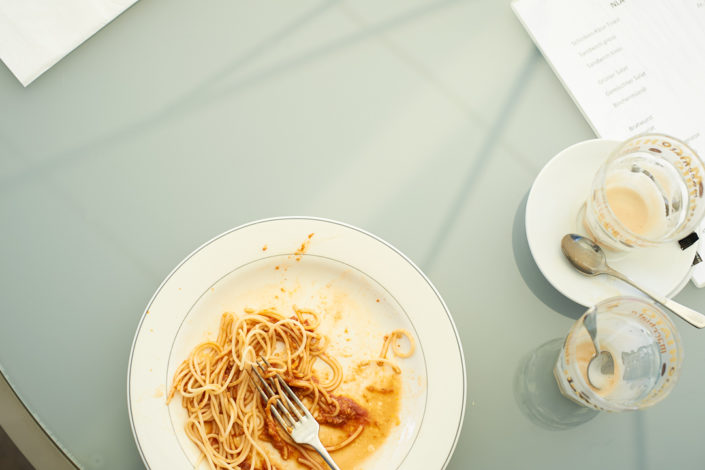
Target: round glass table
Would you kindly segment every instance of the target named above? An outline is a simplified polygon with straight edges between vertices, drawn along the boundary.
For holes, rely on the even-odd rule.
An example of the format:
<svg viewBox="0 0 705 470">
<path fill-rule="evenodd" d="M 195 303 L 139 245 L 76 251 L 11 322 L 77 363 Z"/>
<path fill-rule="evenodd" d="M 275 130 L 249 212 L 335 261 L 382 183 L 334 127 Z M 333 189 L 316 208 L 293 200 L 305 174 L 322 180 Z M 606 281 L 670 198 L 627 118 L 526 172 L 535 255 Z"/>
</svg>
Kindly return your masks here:
<svg viewBox="0 0 705 470">
<path fill-rule="evenodd" d="M 547 343 L 562 337 L 585 309 L 562 296 L 542 277 L 529 251 L 523 219 L 528 192 L 541 167 L 562 148 L 595 136 L 512 12 L 508 1 L 339 1 L 261 2 L 140 1 L 24 89 L 6 69 L 0 70 L 0 265 L 3 312 L 0 330 L 0 368 L 16 399 L 69 462 L 86 469 L 143 469 L 131 432 L 126 403 L 126 374 L 132 339 L 146 303 L 173 267 L 197 246 L 216 235 L 248 221 L 282 215 L 309 215 L 339 220 L 368 230 L 399 248 L 427 274 L 448 304 L 463 344 L 468 375 L 465 422 L 448 469 L 541 468 L 656 468 L 701 469 L 705 463 L 705 409 L 699 399 L 705 380 L 697 359 L 705 357 L 703 334 L 676 318 L 686 354 L 680 382 L 666 401 L 641 412 L 591 416 L 558 426 L 541 413 L 557 398 L 548 378 L 535 370 Z M 676 300 L 705 311 L 705 295 L 689 284 Z M 1 422 L 23 447 L 19 428 Z"/>
</svg>

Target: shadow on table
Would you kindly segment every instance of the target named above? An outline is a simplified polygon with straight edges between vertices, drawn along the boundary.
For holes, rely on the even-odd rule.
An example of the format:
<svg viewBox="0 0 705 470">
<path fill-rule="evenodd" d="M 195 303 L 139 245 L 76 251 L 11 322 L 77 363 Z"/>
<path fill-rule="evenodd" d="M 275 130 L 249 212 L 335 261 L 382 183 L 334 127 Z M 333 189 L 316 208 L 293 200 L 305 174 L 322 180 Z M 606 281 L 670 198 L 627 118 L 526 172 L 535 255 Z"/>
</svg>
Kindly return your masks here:
<svg viewBox="0 0 705 470">
<path fill-rule="evenodd" d="M 531 253 L 528 242 L 525 225 L 525 215 L 528 196 L 528 191 L 517 208 L 514 219 L 512 233 L 512 248 L 517 267 L 525 283 L 538 299 L 554 311 L 572 319 L 576 320 L 587 310 L 582 305 L 578 304 L 567 298 L 557 290 L 548 282 L 539 269 Z"/>
<path fill-rule="evenodd" d="M 1 427 L 0 428 L 0 468 L 4 469 L 23 470 L 34 470 L 34 468 L 20 451 Z"/>
<path fill-rule="evenodd" d="M 515 399 L 521 411 L 535 424 L 540 427 L 551 430 L 561 430 L 576 427 L 594 418 L 600 412 L 580 405 L 564 397 L 559 390 L 553 374 L 553 368 L 555 364 L 563 342 L 563 338 L 557 338 L 549 341 L 528 353 L 520 362 L 514 377 L 514 393 Z"/>
</svg>

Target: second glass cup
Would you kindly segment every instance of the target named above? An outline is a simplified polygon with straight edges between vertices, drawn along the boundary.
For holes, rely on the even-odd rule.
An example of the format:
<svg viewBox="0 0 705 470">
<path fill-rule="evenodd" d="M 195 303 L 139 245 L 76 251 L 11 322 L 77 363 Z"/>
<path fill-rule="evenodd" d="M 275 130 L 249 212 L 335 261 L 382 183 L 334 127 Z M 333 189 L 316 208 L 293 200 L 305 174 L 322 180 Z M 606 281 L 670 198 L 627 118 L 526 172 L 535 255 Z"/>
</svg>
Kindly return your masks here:
<svg viewBox="0 0 705 470">
<path fill-rule="evenodd" d="M 565 340 L 554 369 L 554 374 L 560 390 L 563 395 L 581 405 L 604 411 L 636 410 L 653 405 L 666 397 L 674 386 L 679 376 L 683 357 L 680 336 L 667 314 L 654 304 L 642 299 L 627 297 L 616 297 L 601 302 L 587 311 L 572 327 Z M 600 368 L 591 367 L 591 362 L 596 355 L 596 350 L 585 323 L 586 316 L 594 314 L 596 335 L 600 349 L 611 354 L 613 361 L 612 373 L 606 373 Z"/>
<path fill-rule="evenodd" d="M 666 135 L 650 134 L 631 138 L 620 145 L 600 168 L 594 178 L 589 195 L 580 218 L 584 227 L 592 238 L 605 248 L 616 251 L 626 251 L 636 247 L 653 246 L 685 237 L 695 229 L 705 214 L 703 179 L 705 165 L 695 152 L 687 144 Z"/>
</svg>

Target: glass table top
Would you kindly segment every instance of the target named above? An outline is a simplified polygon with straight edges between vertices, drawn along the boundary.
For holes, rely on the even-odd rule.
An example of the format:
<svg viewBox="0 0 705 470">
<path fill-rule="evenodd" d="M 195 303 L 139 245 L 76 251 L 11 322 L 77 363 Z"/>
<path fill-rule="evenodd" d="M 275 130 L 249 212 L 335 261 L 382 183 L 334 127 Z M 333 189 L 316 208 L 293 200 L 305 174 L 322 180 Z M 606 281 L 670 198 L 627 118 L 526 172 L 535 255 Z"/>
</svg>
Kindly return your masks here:
<svg viewBox="0 0 705 470">
<path fill-rule="evenodd" d="M 0 333 L 0 368 L 28 409 L 79 467 L 89 469 L 143 469 L 130 429 L 126 401 L 126 372 L 132 338 L 146 303 L 169 271 L 197 246 L 221 232 L 252 220 L 281 215 L 311 215 L 344 221 L 375 233 L 403 251 L 430 277 L 448 305 L 462 339 L 468 371 L 468 397 L 464 426 L 448 469 L 561 468 L 591 469 L 609 462 L 609 468 L 703 468 L 705 448 L 699 443 L 705 429 L 705 409 L 699 400 L 705 379 L 697 362 L 705 353 L 701 333 L 677 319 L 686 357 L 680 382 L 664 403 L 639 413 L 605 414 L 564 429 L 551 428 L 531 413 L 532 391 L 521 387 L 527 358 L 542 345 L 565 334 L 584 308 L 563 297 L 542 277 L 528 249 L 523 221 L 527 194 L 539 170 L 558 150 L 595 136 L 505 1 L 335 1 L 265 2 L 140 1 L 25 89 L 5 68 L 0 69 L 0 281 L 3 305 Z M 705 295 L 689 284 L 676 300 L 705 311 Z"/>
</svg>

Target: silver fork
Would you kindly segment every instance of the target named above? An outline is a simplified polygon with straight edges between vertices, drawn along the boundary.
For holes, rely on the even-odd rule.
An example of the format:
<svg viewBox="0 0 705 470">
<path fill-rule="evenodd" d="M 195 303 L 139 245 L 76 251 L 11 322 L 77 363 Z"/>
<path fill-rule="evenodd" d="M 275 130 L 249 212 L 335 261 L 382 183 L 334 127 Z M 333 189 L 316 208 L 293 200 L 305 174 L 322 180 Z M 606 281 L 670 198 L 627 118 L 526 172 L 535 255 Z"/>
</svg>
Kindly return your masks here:
<svg viewBox="0 0 705 470">
<path fill-rule="evenodd" d="M 320 425 L 277 372 L 273 377 L 265 379 L 262 374 L 266 374 L 265 368 L 257 360 L 257 367 L 252 366 L 252 370 L 257 377 L 258 381 L 250 377 L 266 403 L 274 396 L 278 396 L 270 411 L 285 431 L 289 434 L 293 441 L 299 444 L 306 444 L 314 448 L 332 470 L 340 470 L 320 441 L 319 435 Z M 279 382 L 281 390 L 286 393 L 278 395 L 275 379 Z M 264 358 L 260 356 L 261 360 L 270 368 L 269 362 Z M 260 369 L 261 373 L 256 369 Z"/>
</svg>

